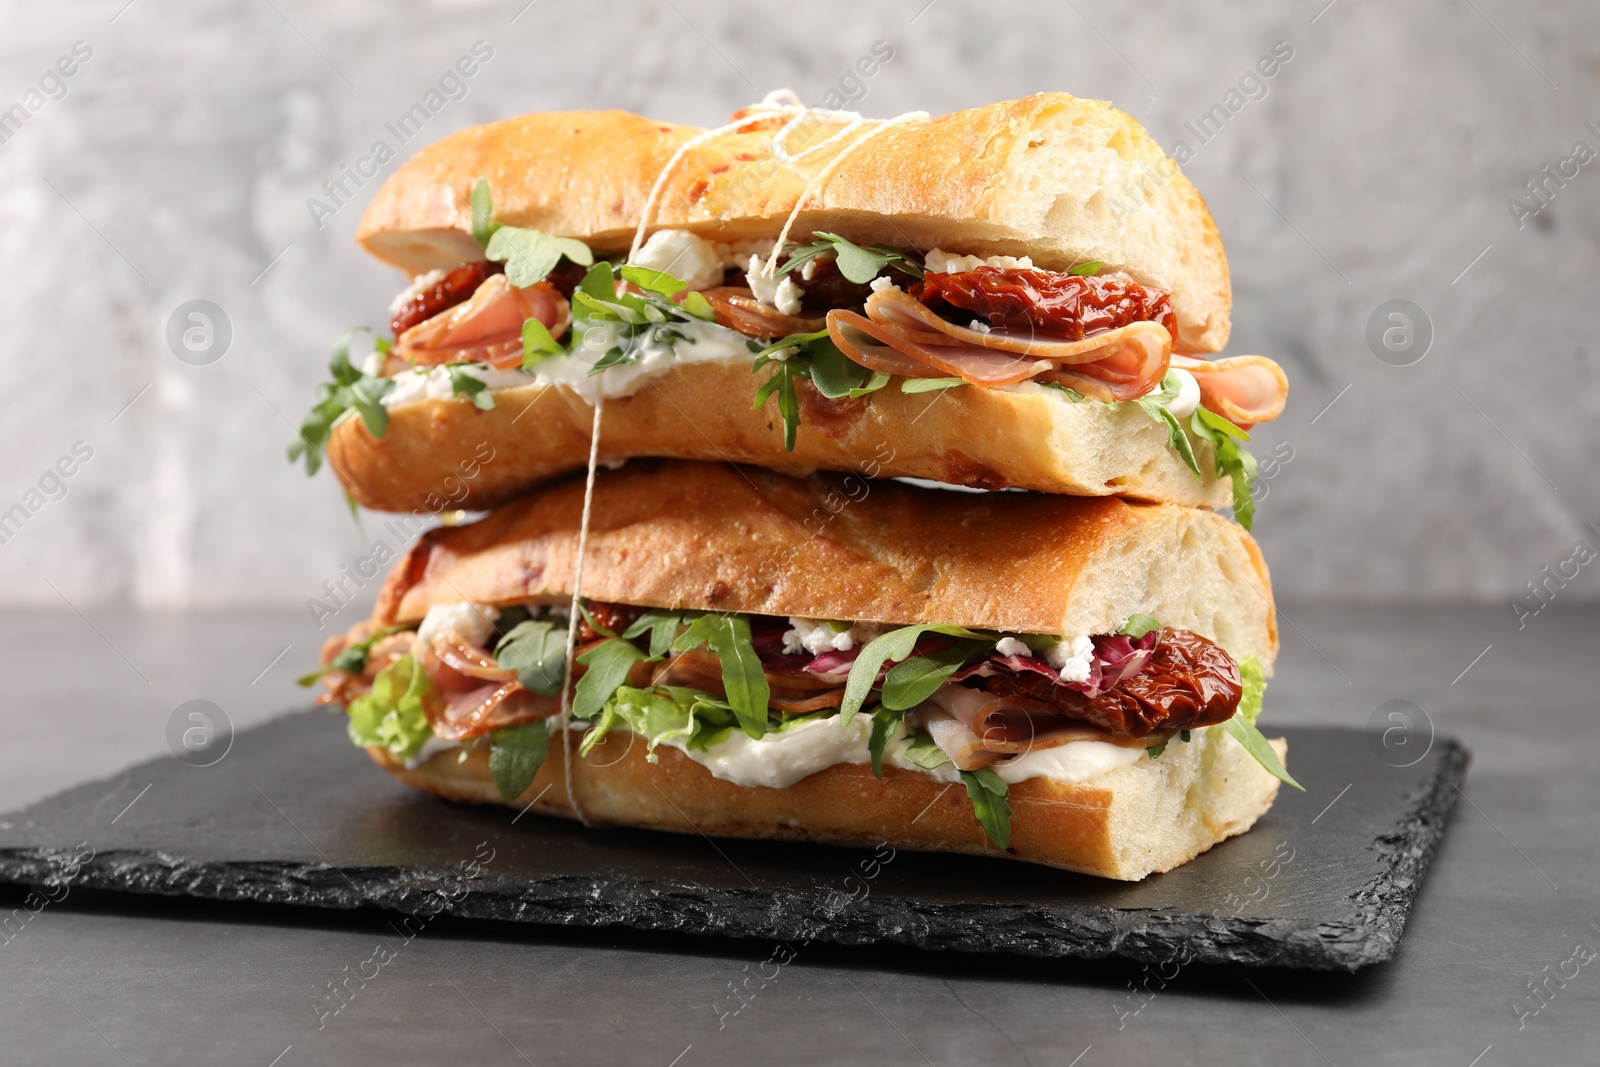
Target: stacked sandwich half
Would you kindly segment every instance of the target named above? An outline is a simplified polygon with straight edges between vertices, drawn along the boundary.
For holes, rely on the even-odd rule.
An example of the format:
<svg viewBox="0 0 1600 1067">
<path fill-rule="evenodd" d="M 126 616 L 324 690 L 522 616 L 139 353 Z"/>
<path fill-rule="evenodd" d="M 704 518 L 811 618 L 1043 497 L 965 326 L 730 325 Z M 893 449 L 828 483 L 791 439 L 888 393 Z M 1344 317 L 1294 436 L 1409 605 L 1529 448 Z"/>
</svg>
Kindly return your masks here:
<svg viewBox="0 0 1600 1067">
<path fill-rule="evenodd" d="M 1170 869 L 1254 824 L 1286 780 L 1283 746 L 1254 725 L 1278 643 L 1269 580 L 1253 538 L 1248 430 L 1282 411 L 1288 386 L 1278 365 L 1258 356 L 1209 359 L 1228 339 L 1231 296 L 1223 249 L 1201 197 L 1132 119 L 1102 103 L 1047 93 L 945 116 L 866 120 L 770 97 L 715 131 L 677 126 L 618 112 L 537 114 L 463 131 L 421 152 L 383 185 L 361 223 L 359 241 L 412 278 L 391 307 L 391 336 L 353 357 L 348 333 L 292 452 L 314 471 L 325 457 L 355 504 L 422 515 L 489 509 L 479 520 L 431 528 L 393 568 L 370 620 L 327 642 L 317 680 L 348 715 L 349 737 L 401 781 L 455 800 L 501 803 L 604 825 L 999 855 L 1127 880 Z"/>
</svg>

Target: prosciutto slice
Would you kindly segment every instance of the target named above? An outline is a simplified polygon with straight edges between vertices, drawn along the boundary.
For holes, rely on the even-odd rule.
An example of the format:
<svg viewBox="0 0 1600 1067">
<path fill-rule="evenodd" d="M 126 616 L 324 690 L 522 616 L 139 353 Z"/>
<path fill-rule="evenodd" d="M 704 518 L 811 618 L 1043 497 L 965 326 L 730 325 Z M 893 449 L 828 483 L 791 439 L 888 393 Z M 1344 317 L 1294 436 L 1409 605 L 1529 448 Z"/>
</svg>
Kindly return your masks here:
<svg viewBox="0 0 1600 1067">
<path fill-rule="evenodd" d="M 436 736 L 443 740 L 458 741 L 484 734 L 492 730 L 546 718 L 559 713 L 559 698 L 538 696 L 529 692 L 514 679 L 503 683 L 490 683 L 471 690 L 450 695 L 437 702 L 430 702 L 425 706 L 429 724 Z"/>
<path fill-rule="evenodd" d="M 451 362 L 482 362 L 501 368 L 519 366 L 522 360 L 521 332 L 525 319 L 538 318 L 556 338 L 566 332 L 570 319 L 570 307 L 565 297 L 546 281 L 523 289 L 512 285 L 502 273 L 487 278 L 465 302 L 456 305 L 404 331 L 391 353 L 412 365 L 423 366 Z"/>
<path fill-rule="evenodd" d="M 1190 372 L 1199 384 L 1202 405 L 1244 429 L 1277 418 L 1285 407 L 1289 386 L 1287 378 L 1281 367 L 1271 359 L 1257 355 L 1245 355 L 1210 361 L 1181 356 L 1172 356 L 1172 366 Z"/>
</svg>

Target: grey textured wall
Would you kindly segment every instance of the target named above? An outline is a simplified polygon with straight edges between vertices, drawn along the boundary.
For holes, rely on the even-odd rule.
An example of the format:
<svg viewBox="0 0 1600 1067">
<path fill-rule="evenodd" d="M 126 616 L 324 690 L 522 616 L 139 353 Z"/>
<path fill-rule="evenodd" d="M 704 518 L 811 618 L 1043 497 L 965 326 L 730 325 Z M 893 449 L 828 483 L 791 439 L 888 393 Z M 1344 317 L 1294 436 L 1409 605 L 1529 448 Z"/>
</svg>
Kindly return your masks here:
<svg viewBox="0 0 1600 1067">
<path fill-rule="evenodd" d="M 1600 152 L 1600 24 L 1592 2 L 1278 3 L 724 3 L 396 2 L 35 1 L 0 4 L 0 107 L 41 105 L 0 148 L 1 509 L 27 499 L 43 505 L 0 550 L 0 601 L 11 603 L 300 604 L 382 532 L 380 519 L 357 533 L 328 475 L 308 483 L 282 452 L 320 374 L 330 337 L 353 322 L 378 324 L 399 280 L 351 244 L 360 202 L 315 225 L 306 200 L 361 155 L 479 39 L 494 56 L 430 121 L 423 138 L 532 109 L 619 107 L 706 125 L 778 85 L 819 103 L 876 39 L 892 43 L 896 57 L 868 83 L 860 108 L 875 115 L 955 109 L 1050 88 L 1109 99 L 1142 119 L 1171 152 L 1183 141 L 1230 251 L 1235 293 L 1233 352 L 1265 352 L 1286 364 L 1294 387 L 1286 417 L 1259 433 L 1257 455 L 1291 456 L 1269 479 L 1257 526 L 1282 595 L 1292 599 L 1509 601 L 1581 541 L 1600 548 L 1600 346 L 1596 342 L 1600 159 L 1547 182 L 1544 205 L 1521 189 L 1548 164 L 1555 174 L 1580 140 Z M 164 337 L 174 307 L 203 298 L 223 306 L 234 332 L 226 357 L 206 367 L 178 361 Z M 1413 300 L 1431 321 L 1431 349 L 1411 367 L 1380 362 L 1366 340 L 1368 317 L 1390 299 Z M 55 501 L 27 494 L 78 441 L 92 451 Z M 1294 52 L 1275 78 L 1227 95 L 1278 40 Z M 25 95 L 75 43 L 92 52 L 71 77 Z M 1218 104 L 1238 108 L 1204 145 L 1186 126 Z M 1600 592 L 1593 565 L 1558 592 L 1572 603 Z M 1519 221 L 1507 201 L 1520 193 L 1532 205 Z"/>
</svg>

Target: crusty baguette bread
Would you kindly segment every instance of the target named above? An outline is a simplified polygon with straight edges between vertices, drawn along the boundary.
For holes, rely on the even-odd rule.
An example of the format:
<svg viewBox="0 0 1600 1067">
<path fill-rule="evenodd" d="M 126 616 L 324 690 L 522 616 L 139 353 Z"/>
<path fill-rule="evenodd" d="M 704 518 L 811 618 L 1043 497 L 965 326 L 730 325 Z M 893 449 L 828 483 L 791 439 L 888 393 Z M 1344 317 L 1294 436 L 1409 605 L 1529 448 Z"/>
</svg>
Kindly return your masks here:
<svg viewBox="0 0 1600 1067">
<path fill-rule="evenodd" d="M 802 241 L 814 230 L 837 232 L 857 241 L 989 255 L 1031 256 L 1038 266 L 1059 270 L 1094 260 L 1169 292 L 1180 326 L 1175 348 L 1188 354 L 1220 351 L 1230 334 L 1231 291 L 1225 255 L 1212 218 L 1200 194 L 1136 121 L 1108 104 L 1057 93 L 1043 93 L 888 128 L 851 152 L 808 198 L 792 232 Z M 373 254 L 413 274 L 483 257 L 472 236 L 468 192 L 478 177 L 490 181 L 496 220 L 585 241 L 604 255 L 626 252 L 657 176 L 677 149 L 701 130 L 613 111 L 538 113 L 467 129 L 425 148 L 385 181 L 362 218 L 356 238 Z M 750 131 L 715 137 L 690 150 L 669 176 L 648 229 L 685 228 L 717 241 L 775 236 L 807 186 L 856 135 L 846 136 L 789 164 L 774 159 L 772 142 L 782 118 Z M 791 153 L 820 143 L 844 124 L 817 118 L 788 136 Z"/>
<path fill-rule="evenodd" d="M 1224 507 L 1232 496 L 1230 479 L 1214 477 L 1208 453 L 1201 456 L 1204 477 L 1197 477 L 1167 445 L 1168 434 L 1136 406 L 1070 402 L 1059 392 L 1037 387 L 1025 392 L 965 388 L 907 395 L 892 386 L 864 398 L 828 401 L 805 389 L 795 451 L 786 451 L 775 401 L 755 410 L 751 402 L 766 374 L 753 374 L 749 364 L 701 362 L 670 366 L 631 395 L 606 400 L 599 455 L 606 460 L 653 456 L 752 463 L 797 475 L 825 469 L 914 477 L 981 488 L 1014 487 L 1082 496 L 1110 495 L 1202 507 Z M 423 400 L 393 407 L 383 438 L 374 438 L 359 418 L 348 418 L 335 428 L 326 449 L 330 464 L 356 503 L 380 511 L 424 511 L 447 495 L 457 507 L 482 510 L 507 502 L 554 476 L 587 465 L 593 407 L 565 385 L 528 386 L 494 392 L 495 407 L 485 412 L 465 398 Z M 464 464 L 477 468 L 472 478 L 460 477 Z M 479 467 L 471 460 L 493 454 Z"/>
<path fill-rule="evenodd" d="M 1223 730 L 1201 730 L 1190 743 L 1172 742 L 1159 760 L 1143 759 L 1074 785 L 1037 777 L 1010 786 L 1011 841 L 1004 852 L 991 843 L 975 819 L 964 789 L 918 772 L 886 767 L 880 783 L 865 764 L 837 764 L 782 789 L 742 786 L 720 779 L 673 748 L 658 748 L 659 764 L 647 763 L 642 738 L 627 732 L 611 733 L 573 766 L 572 783 L 582 814 L 590 822 L 706 835 L 874 846 L 885 841 L 894 848 L 1002 856 L 1115 879 L 1134 880 L 1176 868 L 1223 839 L 1245 832 L 1272 805 L 1279 784 Z M 458 751 L 438 752 L 412 771 L 381 747 L 368 748 L 371 758 L 404 783 L 451 800 L 501 804 L 575 818 L 565 779 L 565 748 L 553 737 L 549 756 L 526 791 L 512 802 L 501 799 L 488 769 L 488 746 L 476 746 L 462 760 Z M 1283 739 L 1271 742 L 1281 761 L 1287 754 Z M 575 728 L 568 739 L 574 753 L 579 735 Z"/>
<path fill-rule="evenodd" d="M 798 480 L 752 466 L 647 460 L 597 474 L 582 591 L 590 599 L 651 606 L 908 624 L 923 622 L 1066 636 L 1112 633 L 1135 611 L 1213 639 L 1235 656 L 1254 655 L 1269 672 L 1278 642 L 1269 578 L 1255 541 L 1238 526 L 1209 511 L 1165 505 L 1134 505 L 1119 500 L 1018 493 L 977 494 L 831 475 Z M 459 603 L 564 602 L 571 594 L 583 500 L 583 478 L 573 477 L 501 508 L 472 524 L 431 529 L 393 568 L 375 606 L 375 623 L 420 621 L 430 606 Z"/>
</svg>

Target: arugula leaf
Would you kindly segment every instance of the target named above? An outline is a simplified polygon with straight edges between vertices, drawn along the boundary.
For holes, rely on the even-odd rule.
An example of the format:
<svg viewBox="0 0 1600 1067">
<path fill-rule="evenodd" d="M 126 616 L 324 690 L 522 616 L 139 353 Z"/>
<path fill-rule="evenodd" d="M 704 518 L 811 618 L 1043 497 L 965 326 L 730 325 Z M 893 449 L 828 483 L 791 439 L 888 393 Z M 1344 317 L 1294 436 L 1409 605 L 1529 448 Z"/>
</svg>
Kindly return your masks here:
<svg viewBox="0 0 1600 1067">
<path fill-rule="evenodd" d="M 545 719 L 492 730 L 489 735 L 490 741 L 489 767 L 496 789 L 505 800 L 515 800 L 529 787 L 548 754 L 550 720 Z"/>
<path fill-rule="evenodd" d="M 1074 403 L 1081 403 L 1085 401 L 1086 397 L 1081 393 L 1059 382 L 1051 382 L 1038 383 L 1047 388 L 1053 388 L 1058 390 L 1063 393 L 1068 401 Z"/>
<path fill-rule="evenodd" d="M 790 348 L 795 348 L 804 353 L 809 345 L 822 339 L 829 337 L 828 331 L 824 329 L 815 332 L 790 334 L 759 349 L 754 355 L 757 360 L 772 357 Z M 793 353 L 787 358 L 793 358 Z"/>
<path fill-rule="evenodd" d="M 594 263 L 594 257 L 587 245 L 580 241 L 555 237 L 533 229 L 500 225 L 495 228 L 485 244 L 485 255 L 490 260 L 504 263 L 507 280 L 518 288 L 528 287 L 544 279 L 563 257 L 586 268 Z"/>
<path fill-rule="evenodd" d="M 899 753 L 904 759 L 925 770 L 934 770 L 951 762 L 950 757 L 934 743 L 930 736 L 922 735 Z"/>
<path fill-rule="evenodd" d="M 671 649 L 672 644 L 684 619 L 683 613 L 652 609 L 647 611 L 625 630 L 622 636 L 629 640 L 642 636 L 648 632 L 650 636 L 650 656 L 655 659 L 665 656 Z"/>
<path fill-rule="evenodd" d="M 1009 847 L 1011 810 L 1007 801 L 1008 785 L 992 769 L 982 768 L 974 771 L 960 771 L 960 777 L 973 804 L 975 817 L 993 843 L 1003 850 Z"/>
<path fill-rule="evenodd" d="M 464 396 L 470 399 L 475 406 L 482 410 L 491 410 L 495 403 L 485 381 L 467 372 L 467 364 L 449 365 L 449 379 L 453 396 Z"/>
<path fill-rule="evenodd" d="M 809 378 L 822 395 L 831 398 L 864 396 L 885 387 L 891 381 L 888 374 L 871 371 L 853 362 L 838 349 L 825 329 L 817 332 L 791 334 L 757 350 L 752 368 L 755 373 L 772 362 L 779 366 L 757 392 L 753 407 L 759 409 L 775 394 L 778 398 L 778 412 L 783 423 L 786 450 L 793 451 L 800 420 L 797 386 L 799 379 Z"/>
<path fill-rule="evenodd" d="M 523 348 L 522 370 L 530 370 L 539 363 L 552 356 L 563 354 L 565 351 L 539 319 L 531 317 L 524 321 L 521 333 Z"/>
<path fill-rule="evenodd" d="M 394 387 L 391 379 L 364 376 L 349 387 L 350 405 L 356 409 L 369 432 L 375 437 L 382 437 L 386 429 L 388 420 L 387 409 L 381 404 L 382 398 Z"/>
<path fill-rule="evenodd" d="M 615 638 L 619 636 L 614 631 L 600 623 L 590 611 L 587 606 L 580 601 L 577 606 L 580 614 L 585 621 L 597 634 L 609 638 Z"/>
<path fill-rule="evenodd" d="M 617 296 L 612 264 L 605 261 L 597 261 L 587 270 L 574 295 L 580 292 L 598 301 L 613 301 Z M 578 310 L 575 304 L 574 311 Z"/>
<path fill-rule="evenodd" d="M 336 337 L 330 353 L 329 371 L 335 383 L 342 385 L 352 385 L 362 377 L 362 372 L 351 364 L 349 358 L 349 346 L 356 334 L 367 332 L 368 327 L 356 326 L 348 329 Z"/>
<path fill-rule="evenodd" d="M 432 734 L 425 712 L 425 700 L 432 695 L 433 689 L 427 675 L 411 655 L 403 655 L 377 675 L 370 691 L 352 702 L 348 709 L 348 733 L 353 743 L 360 747 L 381 746 L 398 758 L 409 759 L 415 756 Z"/>
<path fill-rule="evenodd" d="M 752 405 L 753 409 L 759 410 L 770 397 L 777 396 L 777 409 L 783 425 L 785 450 L 793 452 L 796 444 L 797 432 L 800 422 L 797 381 L 810 376 L 809 368 L 792 357 L 785 361 L 774 361 L 774 372 L 757 391 Z M 759 370 L 764 364 L 759 358 L 754 369 Z"/>
<path fill-rule="evenodd" d="M 624 265 L 617 271 L 623 281 L 629 282 L 645 291 L 657 293 L 670 299 L 687 288 L 687 283 L 665 272 L 635 265 Z"/>
<path fill-rule="evenodd" d="M 962 641 L 945 650 L 928 655 L 914 655 L 892 667 L 884 679 L 879 698 L 885 708 L 901 711 L 911 708 L 928 698 L 971 658 L 976 649 L 972 643 Z"/>
<path fill-rule="evenodd" d="M 1165 405 L 1176 399 L 1182 390 L 1181 382 L 1175 373 L 1169 371 L 1163 378 L 1158 389 L 1132 401 L 1153 421 L 1168 431 L 1168 447 L 1177 452 L 1196 477 L 1200 477 L 1200 470 L 1191 444 L 1178 419 Z"/>
<path fill-rule="evenodd" d="M 1257 719 L 1262 709 L 1263 699 L 1266 683 L 1264 671 L 1260 662 L 1256 657 L 1246 655 L 1237 658 L 1241 682 L 1242 694 L 1237 713 L 1252 723 Z"/>
<path fill-rule="evenodd" d="M 932 633 L 970 639 L 983 639 L 983 635 L 959 626 L 917 624 L 890 631 L 875 638 L 862 648 L 849 673 L 840 711 L 842 725 L 846 725 L 863 704 L 877 682 L 877 676 L 884 663 L 892 660 L 898 663 L 910 658 L 916 643 L 924 634 Z"/>
<path fill-rule="evenodd" d="M 380 629 L 363 641 L 346 647 L 327 665 L 297 678 L 296 685 L 303 687 L 308 687 L 331 671 L 338 670 L 358 674 L 365 670 L 371 647 L 378 641 L 397 632 L 413 628 L 408 624 L 401 624 Z"/>
<path fill-rule="evenodd" d="M 1166 739 L 1154 745 L 1147 746 L 1145 750 L 1151 760 L 1159 759 L 1166 749 L 1168 742 Z"/>
<path fill-rule="evenodd" d="M 830 399 L 860 395 L 866 391 L 873 391 L 869 387 L 875 373 L 846 357 L 823 331 L 824 336 L 812 342 L 809 348 L 811 380 L 821 394 Z M 881 375 L 886 383 L 888 375 Z"/>
<path fill-rule="evenodd" d="M 472 188 L 470 195 L 471 221 L 473 237 L 481 247 L 486 248 L 494 233 L 501 228 L 502 224 L 492 221 L 492 198 L 487 178 L 478 178 Z"/>
<path fill-rule="evenodd" d="M 1161 629 L 1161 624 L 1153 617 L 1147 614 L 1135 613 L 1129 616 L 1122 629 L 1118 630 L 1119 635 L 1128 636 L 1136 640 L 1155 630 Z"/>
<path fill-rule="evenodd" d="M 706 645 L 719 659 L 728 702 L 744 732 L 752 738 L 759 738 L 766 733 L 770 696 L 770 688 L 762 665 L 753 645 L 749 618 L 742 615 L 705 614 L 693 619 L 688 629 L 674 640 L 672 650 L 680 652 Z"/>
<path fill-rule="evenodd" d="M 881 781 L 883 777 L 882 768 L 882 757 L 887 740 L 904 718 L 904 712 L 887 708 L 880 705 L 868 713 L 872 720 L 869 741 L 869 755 L 872 771 L 875 777 Z"/>
<path fill-rule="evenodd" d="M 373 437 L 382 437 L 389 417 L 380 400 L 394 387 L 391 380 L 366 375 L 349 362 L 349 345 L 355 334 L 364 331 L 365 327 L 353 327 L 335 339 L 329 364 L 332 381 L 319 384 L 313 407 L 300 426 L 297 438 L 288 445 L 287 455 L 291 463 L 303 457 L 307 475 L 314 475 L 321 465 L 324 450 L 334 425 L 348 410 L 355 408 Z"/>
<path fill-rule="evenodd" d="M 962 386 L 968 384 L 965 379 L 958 377 L 944 377 L 940 378 L 908 378 L 903 380 L 901 384 L 901 392 L 909 394 L 917 394 L 930 392 Z"/>
<path fill-rule="evenodd" d="M 1209 442 L 1212 446 L 1216 477 L 1229 477 L 1232 485 L 1232 501 L 1235 520 L 1248 531 L 1252 528 L 1255 506 L 1252 490 L 1259 468 L 1254 457 L 1237 443 L 1250 441 L 1250 435 L 1226 419 L 1202 407 L 1197 407 L 1190 420 L 1190 426 L 1197 436 Z"/>
<path fill-rule="evenodd" d="M 576 658 L 588 669 L 576 684 L 570 713 L 574 719 L 589 720 L 599 713 L 618 688 L 624 684 L 633 665 L 649 658 L 628 641 L 614 637 L 589 649 Z"/>
<path fill-rule="evenodd" d="M 1228 733 L 1235 738 L 1264 769 L 1285 783 L 1304 793 L 1304 788 L 1288 773 L 1254 722 L 1237 713 L 1222 724 Z"/>
<path fill-rule="evenodd" d="M 495 661 L 502 668 L 516 672 L 521 685 L 531 692 L 544 696 L 552 696 L 559 693 L 566 674 L 566 628 L 548 620 L 529 620 L 517 624 L 499 641 L 495 649 Z"/>
<path fill-rule="evenodd" d="M 706 321 L 715 321 L 715 312 L 705 297 L 699 291 L 690 291 L 683 300 L 682 307 L 696 318 Z"/>
<path fill-rule="evenodd" d="M 1067 272 L 1069 275 L 1084 276 L 1097 276 L 1104 265 L 1102 261 L 1092 261 L 1073 267 Z"/>
<path fill-rule="evenodd" d="M 858 284 L 868 284 L 890 265 L 910 276 L 920 278 L 924 276 L 923 266 L 909 253 L 880 244 L 860 246 L 836 234 L 817 231 L 812 234 L 818 241 L 791 250 L 790 256 L 774 275 L 781 276 L 824 254 L 832 253 L 841 274 L 847 279 Z"/>
</svg>

